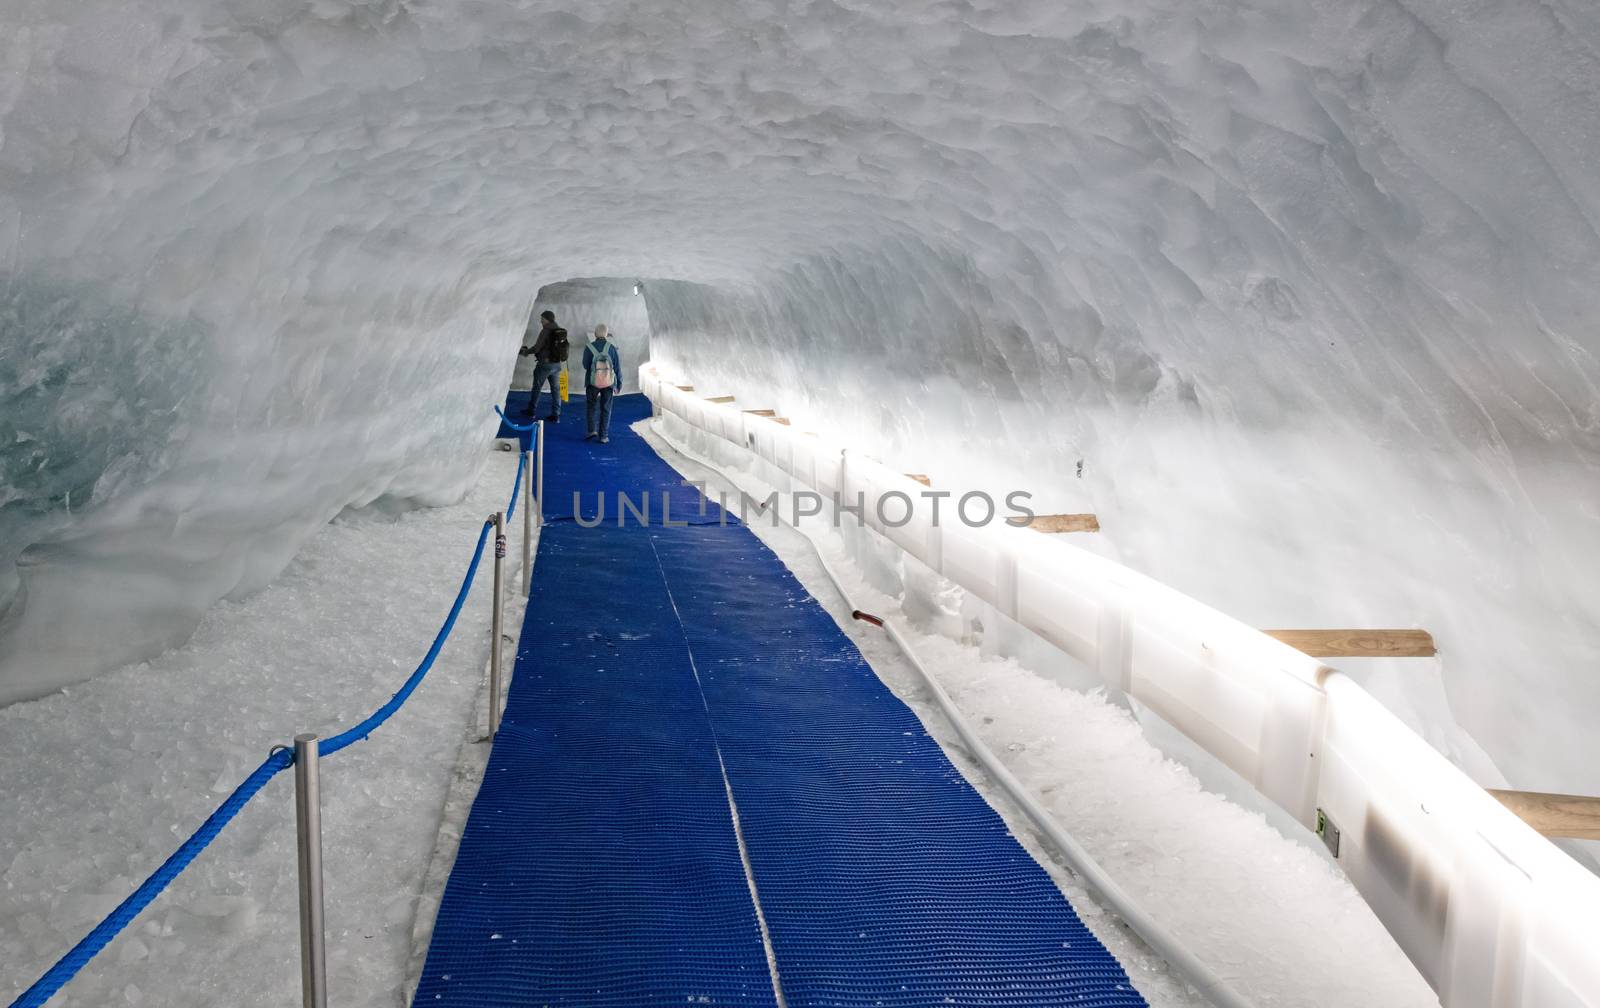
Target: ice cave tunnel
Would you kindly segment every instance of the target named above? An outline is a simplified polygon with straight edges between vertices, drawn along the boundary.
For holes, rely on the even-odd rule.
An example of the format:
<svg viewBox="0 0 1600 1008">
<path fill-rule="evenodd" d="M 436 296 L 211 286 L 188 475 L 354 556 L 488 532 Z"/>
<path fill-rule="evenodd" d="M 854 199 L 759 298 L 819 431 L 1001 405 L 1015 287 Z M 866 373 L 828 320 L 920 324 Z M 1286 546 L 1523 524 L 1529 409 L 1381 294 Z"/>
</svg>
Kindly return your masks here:
<svg viewBox="0 0 1600 1008">
<path fill-rule="evenodd" d="M 326 1005 L 1139 1005 L 1600 1007 L 1600 38 L 1594 0 L 694 0 L 560 5 L 547 0 L 0 0 L 0 999 L 17 1007 L 281 1005 Z"/>
</svg>

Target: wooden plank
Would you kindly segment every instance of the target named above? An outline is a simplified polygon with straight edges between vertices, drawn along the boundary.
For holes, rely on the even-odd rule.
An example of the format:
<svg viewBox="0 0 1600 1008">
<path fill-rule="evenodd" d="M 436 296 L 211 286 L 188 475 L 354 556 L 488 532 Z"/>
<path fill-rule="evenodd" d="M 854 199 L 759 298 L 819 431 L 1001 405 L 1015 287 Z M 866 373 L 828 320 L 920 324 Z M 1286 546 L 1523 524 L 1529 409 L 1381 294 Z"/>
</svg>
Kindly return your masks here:
<svg viewBox="0 0 1600 1008">
<path fill-rule="evenodd" d="M 775 410 L 767 409 L 749 409 L 741 411 L 744 413 L 757 416 L 770 418 L 776 415 Z"/>
<path fill-rule="evenodd" d="M 781 417 L 773 417 L 774 422 L 787 426 L 791 426 L 791 421 L 787 418 Z"/>
<path fill-rule="evenodd" d="M 1044 533 L 1095 532 L 1101 531 L 1096 514 L 1054 514 L 1052 515 L 1035 515 L 1030 519 L 1018 517 L 1007 518 L 1008 524 L 1027 528 Z"/>
<path fill-rule="evenodd" d="M 694 386 L 690 385 L 678 385 L 677 388 L 682 391 L 689 392 L 694 391 Z"/>
<path fill-rule="evenodd" d="M 713 403 L 729 403 L 735 401 L 736 396 L 728 395 L 726 396 L 707 397 L 706 401 Z"/>
<path fill-rule="evenodd" d="M 906 473 L 905 475 L 910 479 L 921 484 L 926 487 L 931 487 L 931 478 L 926 474 L 920 474 Z"/>
<path fill-rule="evenodd" d="M 1428 631 L 1417 629 L 1270 629 L 1263 632 L 1313 657 L 1432 657 L 1437 653 L 1434 641 Z"/>
<path fill-rule="evenodd" d="M 1594 840 L 1600 840 L 1600 797 L 1594 797 L 1522 791 L 1488 789 L 1489 793 L 1543 836 Z"/>
</svg>

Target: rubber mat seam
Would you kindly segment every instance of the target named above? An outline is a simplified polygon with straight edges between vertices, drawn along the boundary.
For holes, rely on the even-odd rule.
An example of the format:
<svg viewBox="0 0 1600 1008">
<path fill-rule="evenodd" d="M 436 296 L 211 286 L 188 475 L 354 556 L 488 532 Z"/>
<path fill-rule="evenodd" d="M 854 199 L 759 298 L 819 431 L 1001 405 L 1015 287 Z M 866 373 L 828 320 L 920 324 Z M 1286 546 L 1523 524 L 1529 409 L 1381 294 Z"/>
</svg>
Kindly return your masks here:
<svg viewBox="0 0 1600 1008">
<path fill-rule="evenodd" d="M 692 646 L 683 624 L 682 617 L 655 544 L 654 535 L 646 535 L 675 619 L 678 623 L 692 674 L 708 719 L 712 744 L 716 754 L 726 795 L 733 830 L 766 956 L 777 1008 L 789 1008 L 783 991 L 774 944 L 762 905 L 751 859 L 744 835 L 736 801 L 723 757 L 714 718 L 701 681 Z"/>
</svg>

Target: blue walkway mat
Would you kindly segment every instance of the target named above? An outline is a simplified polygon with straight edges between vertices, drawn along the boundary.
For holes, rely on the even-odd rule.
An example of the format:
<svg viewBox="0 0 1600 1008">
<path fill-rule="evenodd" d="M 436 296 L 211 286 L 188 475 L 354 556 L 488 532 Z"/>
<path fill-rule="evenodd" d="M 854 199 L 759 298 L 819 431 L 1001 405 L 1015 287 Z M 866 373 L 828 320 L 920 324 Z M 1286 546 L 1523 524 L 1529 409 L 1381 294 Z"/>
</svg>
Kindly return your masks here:
<svg viewBox="0 0 1600 1008">
<path fill-rule="evenodd" d="M 635 575 L 656 570 L 649 542 L 634 529 L 583 529 L 571 524 L 548 528 L 541 542 L 533 590 L 507 707 L 443 897 L 415 1004 L 448 1006 L 575 1005 L 596 1006 L 775 1005 L 774 996 L 753 906 L 732 827 L 710 726 L 662 580 Z"/>
<path fill-rule="evenodd" d="M 708 705 L 739 815 L 784 990 L 790 1005 L 1134 1006 L 1143 1004 L 1122 968 L 1078 918 L 1055 884 L 1011 836 L 1001 818 L 963 778 L 911 710 L 887 689 L 828 615 L 770 552 L 746 530 L 691 528 L 653 537 Z"/>
<path fill-rule="evenodd" d="M 728 800 L 731 790 L 783 997 L 789 1006 L 1143 1006 L 1125 973 L 905 706 L 877 679 L 846 635 L 754 535 L 704 503 L 627 425 L 650 412 L 641 395 L 618 399 L 608 447 L 584 442 L 581 401 L 547 432 L 545 529 L 505 717 L 446 890 L 416 1001 L 420 1005 L 769 1005 L 777 1003 Z M 652 527 L 617 526 L 612 493 L 652 494 Z M 608 499 L 605 524 L 589 529 L 572 520 L 575 489 L 580 515 L 594 519 L 597 490 Z M 671 516 L 688 527 L 660 525 L 663 494 L 671 496 Z"/>
</svg>

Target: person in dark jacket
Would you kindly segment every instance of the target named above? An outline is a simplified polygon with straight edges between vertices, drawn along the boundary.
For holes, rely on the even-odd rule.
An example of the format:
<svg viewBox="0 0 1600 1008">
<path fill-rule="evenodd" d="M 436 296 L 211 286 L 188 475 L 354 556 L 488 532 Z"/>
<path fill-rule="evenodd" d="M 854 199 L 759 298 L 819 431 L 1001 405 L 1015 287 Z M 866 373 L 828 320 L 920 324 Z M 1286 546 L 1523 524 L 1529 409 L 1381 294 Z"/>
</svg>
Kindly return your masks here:
<svg viewBox="0 0 1600 1008">
<path fill-rule="evenodd" d="M 607 327 L 602 324 L 595 327 L 594 340 L 585 346 L 583 357 L 588 431 L 586 440 L 597 439 L 602 444 L 607 444 L 613 397 L 620 383 L 621 369 L 620 356 L 614 343 L 609 342 Z"/>
<path fill-rule="evenodd" d="M 536 363 L 529 401 L 524 416 L 535 416 L 537 403 L 543 386 L 548 382 L 551 396 L 551 412 L 542 418 L 550 423 L 559 421 L 561 403 L 559 391 L 559 375 L 565 368 L 568 344 L 566 331 L 556 324 L 553 312 L 546 310 L 540 313 L 541 328 L 531 346 L 525 344 L 519 352 L 523 355 L 534 355 Z"/>
</svg>

